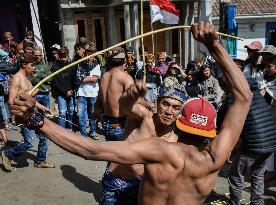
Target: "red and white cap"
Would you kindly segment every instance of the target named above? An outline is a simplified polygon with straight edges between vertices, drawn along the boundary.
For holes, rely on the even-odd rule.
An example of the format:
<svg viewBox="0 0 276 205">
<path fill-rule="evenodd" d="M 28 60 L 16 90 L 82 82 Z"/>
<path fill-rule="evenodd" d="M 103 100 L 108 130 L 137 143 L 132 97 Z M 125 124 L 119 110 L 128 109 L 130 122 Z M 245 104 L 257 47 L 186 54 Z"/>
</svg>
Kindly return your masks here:
<svg viewBox="0 0 276 205">
<path fill-rule="evenodd" d="M 259 50 L 260 52 L 263 48 L 263 46 L 261 42 L 259 41 L 254 41 L 252 42 L 248 45 L 243 46 L 246 48 L 248 48 L 254 50 Z"/>
<path fill-rule="evenodd" d="M 193 98 L 189 100 L 184 104 L 182 114 L 177 120 L 176 123 L 177 128 L 182 131 L 185 132 L 204 137 L 210 138 L 214 138 L 216 135 L 216 116 L 217 114 L 215 109 L 212 104 L 208 101 L 201 97 L 199 98 Z"/>
</svg>

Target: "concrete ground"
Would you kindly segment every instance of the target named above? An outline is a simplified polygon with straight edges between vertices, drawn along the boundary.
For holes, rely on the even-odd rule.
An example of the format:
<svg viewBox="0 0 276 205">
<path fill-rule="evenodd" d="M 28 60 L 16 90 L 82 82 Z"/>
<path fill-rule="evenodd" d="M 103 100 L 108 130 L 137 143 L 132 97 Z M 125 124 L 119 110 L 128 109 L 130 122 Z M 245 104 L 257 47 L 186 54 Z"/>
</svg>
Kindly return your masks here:
<svg viewBox="0 0 276 205">
<path fill-rule="evenodd" d="M 63 150 L 54 144 L 50 142 L 47 158 L 48 161 L 55 164 L 57 168 L 51 169 L 41 169 L 33 167 L 33 160 L 36 155 L 37 146 L 19 158 L 14 162 L 16 169 L 16 171 L 9 173 L 0 170 L 0 177 L 1 181 L 0 192 L 0 204 L 15 205 L 84 205 L 89 204 L 94 205 L 99 204 L 101 189 L 101 177 L 105 169 L 106 162 L 100 162 L 88 161 L 73 155 Z M 226 178 L 220 176 L 215 187 L 214 192 L 205 204 L 226 204 L 225 201 L 228 191 L 228 184 Z M 276 205 L 276 178 L 275 180 L 267 184 L 265 192 L 267 205 Z M 8 135 L 10 139 L 19 141 L 23 140 L 17 127 L 13 127 L 13 130 L 9 131 Z M 244 191 L 242 203 L 245 204 L 249 202 L 250 193 L 249 195 L 250 184 L 248 182 Z M 221 175 L 226 175 L 228 168 L 226 166 Z M 100 135 L 100 141 L 104 141 L 103 137 Z"/>
</svg>

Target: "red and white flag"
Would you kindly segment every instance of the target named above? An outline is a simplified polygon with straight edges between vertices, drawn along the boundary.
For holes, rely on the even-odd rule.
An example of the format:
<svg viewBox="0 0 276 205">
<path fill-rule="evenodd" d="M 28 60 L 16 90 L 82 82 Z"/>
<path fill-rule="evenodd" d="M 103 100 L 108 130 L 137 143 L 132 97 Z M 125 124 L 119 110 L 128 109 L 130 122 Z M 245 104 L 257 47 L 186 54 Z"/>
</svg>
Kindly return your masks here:
<svg viewBox="0 0 276 205">
<path fill-rule="evenodd" d="M 168 0 L 150 0 L 151 19 L 151 23 L 152 23 L 159 20 L 163 23 L 166 24 L 178 24 L 179 18 L 179 14 L 180 14 L 179 10 L 176 10 L 175 5 Z"/>
</svg>

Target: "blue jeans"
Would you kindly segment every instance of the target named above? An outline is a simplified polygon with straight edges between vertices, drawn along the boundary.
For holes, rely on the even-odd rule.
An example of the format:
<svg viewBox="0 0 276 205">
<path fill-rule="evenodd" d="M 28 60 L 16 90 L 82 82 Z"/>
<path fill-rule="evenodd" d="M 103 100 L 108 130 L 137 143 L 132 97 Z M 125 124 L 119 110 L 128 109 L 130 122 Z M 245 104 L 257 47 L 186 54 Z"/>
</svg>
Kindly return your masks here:
<svg viewBox="0 0 276 205">
<path fill-rule="evenodd" d="M 4 100 L 4 96 L 0 96 L 0 112 L 2 113 L 2 117 L 1 120 L 7 120 L 8 118 L 6 109 Z"/>
<path fill-rule="evenodd" d="M 48 108 L 50 108 L 50 97 L 48 93 L 46 94 L 37 94 L 35 97 L 35 98 L 37 101 L 38 102 Z"/>
<path fill-rule="evenodd" d="M 16 157 L 21 155 L 34 146 L 35 141 L 36 137 L 39 139 L 38 150 L 37 155 L 35 161 L 35 163 L 39 163 L 38 164 L 46 160 L 46 155 L 48 148 L 48 139 L 44 136 L 40 134 L 36 134 L 34 130 L 30 130 L 25 126 L 23 125 L 21 128 L 21 133 L 23 137 L 24 141 L 9 149 L 7 149 L 4 151 L 6 156 L 11 159 L 13 160 Z"/>
<path fill-rule="evenodd" d="M 91 120 L 91 117 L 94 111 L 94 105 L 96 101 L 97 98 L 95 97 L 90 97 L 78 96 L 77 104 L 78 110 L 79 124 L 81 135 L 87 137 L 86 126 L 87 120 L 87 116 L 89 120 L 90 130 L 89 135 L 93 135 L 96 129 L 97 121 L 98 120 Z"/>
<path fill-rule="evenodd" d="M 74 106 L 74 102 L 73 97 L 65 98 L 67 97 L 62 96 L 58 96 L 57 98 L 58 102 L 59 116 L 59 125 L 65 128 L 66 128 L 66 120 L 67 118 L 70 123 L 68 123 L 68 127 L 71 131 L 72 129 L 72 124 L 70 124 L 73 122 Z"/>
<path fill-rule="evenodd" d="M 125 118 L 119 117 L 119 118 L 104 116 L 103 117 L 102 119 L 103 133 L 105 137 L 106 141 L 117 141 L 122 140 L 124 132 L 125 126 Z"/>
<path fill-rule="evenodd" d="M 102 190 L 101 201 L 101 205 L 134 205 L 138 204 L 139 189 L 142 178 L 141 176 L 136 177 L 131 180 L 124 180 L 117 177 L 112 174 L 107 168 L 102 178 L 103 192 Z"/>
</svg>

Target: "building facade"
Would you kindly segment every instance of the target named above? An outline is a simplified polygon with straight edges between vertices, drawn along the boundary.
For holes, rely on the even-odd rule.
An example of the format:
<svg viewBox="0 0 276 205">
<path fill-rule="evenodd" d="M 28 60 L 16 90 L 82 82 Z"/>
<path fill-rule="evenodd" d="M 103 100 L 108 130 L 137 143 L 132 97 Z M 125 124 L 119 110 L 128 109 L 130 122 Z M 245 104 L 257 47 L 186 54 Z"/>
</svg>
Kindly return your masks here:
<svg viewBox="0 0 276 205">
<path fill-rule="evenodd" d="M 73 45 L 83 36 L 96 43 L 97 49 L 100 50 L 116 44 L 132 37 L 140 35 L 141 28 L 140 17 L 141 19 L 140 5 L 141 1 L 137 0 L 115 0 L 111 1 L 89 0 L 61 0 L 60 4 L 61 18 L 60 22 L 62 26 L 63 36 L 63 44 L 67 46 L 70 50 L 71 56 L 73 52 Z M 164 51 L 171 55 L 176 54 L 182 63 L 186 64 L 188 60 L 194 58 L 197 50 L 198 50 L 188 30 L 174 30 L 156 34 L 153 36 L 146 37 L 144 40 L 144 44 L 149 53 Z M 172 1 L 176 4 L 176 8 L 180 10 L 180 24 L 190 25 L 194 20 L 195 14 L 200 13 L 203 20 L 211 20 L 212 10 L 212 1 L 210 0 L 200 1 L 200 6 L 195 5 L 195 1 L 187 0 L 180 0 L 176 1 Z M 144 33 L 155 30 L 167 27 L 173 25 L 167 25 L 156 22 L 151 26 L 151 19 L 150 14 L 149 1 L 144 1 L 143 11 L 144 15 L 143 29 Z M 141 42 L 139 39 L 126 45 L 126 47 L 132 47 L 137 55 Z"/>
</svg>

